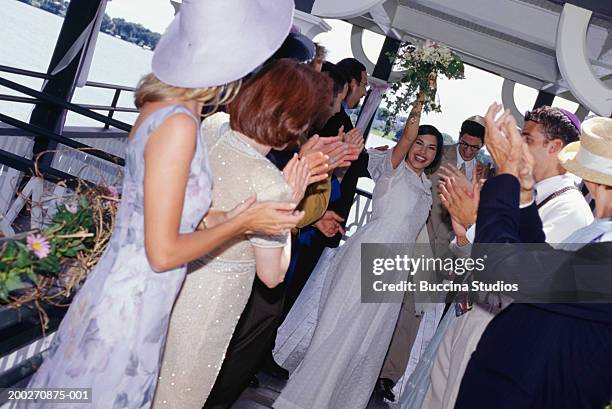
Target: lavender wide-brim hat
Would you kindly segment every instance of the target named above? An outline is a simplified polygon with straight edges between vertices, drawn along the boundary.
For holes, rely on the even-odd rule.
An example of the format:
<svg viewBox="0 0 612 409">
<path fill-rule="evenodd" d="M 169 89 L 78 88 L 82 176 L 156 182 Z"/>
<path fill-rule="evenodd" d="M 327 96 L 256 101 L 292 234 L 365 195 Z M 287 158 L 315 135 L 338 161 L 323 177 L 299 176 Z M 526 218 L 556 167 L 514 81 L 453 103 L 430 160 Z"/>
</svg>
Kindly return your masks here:
<svg viewBox="0 0 612 409">
<path fill-rule="evenodd" d="M 292 26 L 294 10 L 294 0 L 182 0 L 181 9 L 162 36 L 155 49 L 152 64 L 153 71 L 159 80 L 169 85 L 186 88 L 203 88 L 223 85 L 244 77 L 274 54 L 284 41 Z"/>
</svg>

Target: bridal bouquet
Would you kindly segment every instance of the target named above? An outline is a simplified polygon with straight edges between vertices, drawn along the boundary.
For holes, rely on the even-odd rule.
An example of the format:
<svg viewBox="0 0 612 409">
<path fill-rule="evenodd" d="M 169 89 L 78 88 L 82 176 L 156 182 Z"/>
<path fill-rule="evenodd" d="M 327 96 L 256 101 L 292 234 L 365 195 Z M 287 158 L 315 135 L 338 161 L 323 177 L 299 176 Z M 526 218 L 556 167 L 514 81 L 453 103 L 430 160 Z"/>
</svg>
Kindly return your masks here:
<svg viewBox="0 0 612 409">
<path fill-rule="evenodd" d="M 417 45 L 409 44 L 402 45 L 395 60 L 395 70 L 406 71 L 400 80 L 392 85 L 389 92 L 385 95 L 385 101 L 388 107 L 389 113 L 387 120 L 388 126 L 395 121 L 396 116 L 403 112 L 409 112 L 409 108 L 415 103 L 419 90 L 423 91 L 425 95 L 424 112 L 441 112 L 441 107 L 436 101 L 436 79 L 439 75 L 443 75 L 450 79 L 464 79 L 464 65 L 459 56 L 450 50 L 447 46 L 429 41 Z"/>
</svg>

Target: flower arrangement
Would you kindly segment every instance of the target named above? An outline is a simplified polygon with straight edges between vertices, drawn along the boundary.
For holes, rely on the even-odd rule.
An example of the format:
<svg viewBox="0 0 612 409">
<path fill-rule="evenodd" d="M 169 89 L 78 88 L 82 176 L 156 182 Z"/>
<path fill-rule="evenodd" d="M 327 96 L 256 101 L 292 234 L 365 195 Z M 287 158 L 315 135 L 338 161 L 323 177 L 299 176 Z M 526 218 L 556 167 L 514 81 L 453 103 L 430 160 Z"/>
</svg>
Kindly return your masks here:
<svg viewBox="0 0 612 409">
<path fill-rule="evenodd" d="M 42 230 L 23 233 L 10 238 L 0 239 L 0 305 L 7 305 L 17 308 L 32 301 L 38 310 L 44 330 L 47 326 L 47 317 L 42 307 L 44 303 L 55 305 L 64 302 L 85 279 L 88 273 L 97 262 L 105 249 L 112 232 L 119 195 L 115 188 L 79 186 L 74 194 L 58 206 L 49 225 Z"/>
<path fill-rule="evenodd" d="M 387 128 L 391 125 L 399 114 L 409 112 L 411 107 L 415 102 L 419 91 L 424 91 L 425 101 L 423 107 L 424 112 L 441 112 L 441 107 L 436 101 L 436 80 L 439 75 L 443 75 L 450 79 L 464 79 L 464 65 L 459 56 L 444 45 L 429 41 L 417 45 L 409 44 L 403 44 L 395 57 L 395 69 L 406 72 L 399 81 L 393 84 L 385 96 L 385 101 L 388 107 Z"/>
</svg>

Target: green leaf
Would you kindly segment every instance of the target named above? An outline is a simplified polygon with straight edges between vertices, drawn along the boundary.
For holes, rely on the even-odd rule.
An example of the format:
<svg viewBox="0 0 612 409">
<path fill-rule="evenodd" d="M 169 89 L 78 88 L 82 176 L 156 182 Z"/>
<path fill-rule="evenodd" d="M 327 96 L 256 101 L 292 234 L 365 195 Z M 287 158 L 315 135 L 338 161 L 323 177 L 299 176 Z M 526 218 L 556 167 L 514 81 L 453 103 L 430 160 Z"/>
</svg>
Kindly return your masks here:
<svg viewBox="0 0 612 409">
<path fill-rule="evenodd" d="M 9 292 L 19 289 L 24 288 L 26 285 L 21 279 L 19 275 L 17 274 L 10 274 L 8 278 L 4 283 L 5 288 Z"/>
<path fill-rule="evenodd" d="M 9 296 L 8 292 L 4 286 L 2 284 L 4 283 L 0 282 L 0 300 L 5 303 L 9 301 L 8 295 Z"/>
<path fill-rule="evenodd" d="M 69 248 L 63 252 L 64 256 L 69 257 L 76 257 L 77 254 L 82 251 L 87 250 L 87 247 L 81 243 L 77 246 L 76 246 Z"/>
<path fill-rule="evenodd" d="M 89 207 L 89 203 L 85 196 L 80 196 L 79 201 L 79 207 L 82 209 L 88 209 Z"/>
<path fill-rule="evenodd" d="M 8 241 L 10 242 L 7 242 L 3 256 L 7 258 L 13 258 L 16 256 L 18 249 L 16 242 L 12 241 Z"/>
<path fill-rule="evenodd" d="M 38 277 L 33 270 L 34 269 L 28 269 L 28 270 L 26 273 L 26 274 L 30 280 L 34 283 L 37 283 L 38 281 Z"/>
<path fill-rule="evenodd" d="M 16 258 L 15 267 L 20 269 L 23 268 L 30 266 L 32 263 L 32 259 L 30 251 L 28 250 L 26 246 L 21 243 L 18 243 L 19 249 L 19 250 L 18 254 Z"/>
<path fill-rule="evenodd" d="M 61 267 L 60 263 L 60 259 L 54 254 L 49 254 L 48 256 L 40 260 L 37 264 L 37 270 L 46 272 L 54 274 L 59 272 Z"/>
</svg>

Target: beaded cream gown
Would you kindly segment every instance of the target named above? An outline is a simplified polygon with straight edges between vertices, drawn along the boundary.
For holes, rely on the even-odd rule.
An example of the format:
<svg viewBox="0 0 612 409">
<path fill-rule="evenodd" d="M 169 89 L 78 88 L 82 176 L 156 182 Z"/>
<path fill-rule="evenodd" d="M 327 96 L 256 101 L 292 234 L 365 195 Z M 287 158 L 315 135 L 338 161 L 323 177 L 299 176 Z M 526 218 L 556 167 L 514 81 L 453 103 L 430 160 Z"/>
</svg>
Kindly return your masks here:
<svg viewBox="0 0 612 409">
<path fill-rule="evenodd" d="M 256 270 L 253 246 L 270 248 L 286 246 L 289 236 L 242 235 L 228 241 L 213 253 L 191 264 L 185 282 L 173 309 L 154 405 L 155 409 L 200 409 L 206 400 L 221 367 L 225 353 L 237 323 L 249 297 Z M 238 133 L 231 130 L 225 114 L 218 113 L 203 122 L 203 134 L 209 149 L 210 165 L 214 176 L 212 210 L 228 211 L 255 192 L 259 201 L 272 200 L 291 201 L 292 192 L 282 173 L 248 143 L 241 139 Z"/>
</svg>

